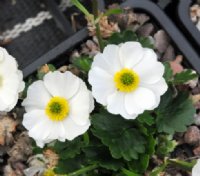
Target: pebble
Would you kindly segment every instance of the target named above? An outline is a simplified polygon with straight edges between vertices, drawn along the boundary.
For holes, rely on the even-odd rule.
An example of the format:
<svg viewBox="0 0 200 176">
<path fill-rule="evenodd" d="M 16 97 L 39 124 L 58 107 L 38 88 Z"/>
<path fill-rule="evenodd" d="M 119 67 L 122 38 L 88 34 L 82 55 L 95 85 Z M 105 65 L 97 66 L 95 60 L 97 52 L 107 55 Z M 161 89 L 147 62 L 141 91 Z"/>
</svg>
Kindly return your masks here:
<svg viewBox="0 0 200 176">
<path fill-rule="evenodd" d="M 193 152 L 195 156 L 199 156 L 200 154 L 200 146 L 199 146 L 195 148 L 194 147 Z"/>
<path fill-rule="evenodd" d="M 160 53 L 164 53 L 167 49 L 169 45 L 169 42 L 170 40 L 168 36 L 164 30 L 160 30 L 154 34 L 155 43 L 155 47 Z"/>
<path fill-rule="evenodd" d="M 137 30 L 137 34 L 141 36 L 147 37 L 151 35 L 153 33 L 154 29 L 154 27 L 152 23 L 147 23 L 145 24 Z"/>
<path fill-rule="evenodd" d="M 194 126 L 190 126 L 187 130 L 184 136 L 184 139 L 185 143 L 192 145 L 198 145 L 200 141 L 200 131 L 198 127 Z"/>
<path fill-rule="evenodd" d="M 169 45 L 166 50 L 161 60 L 164 61 L 173 61 L 175 57 L 175 53 L 174 48 L 172 45 Z"/>
<path fill-rule="evenodd" d="M 195 114 L 194 117 L 194 124 L 198 126 L 200 126 L 200 114 Z"/>
</svg>

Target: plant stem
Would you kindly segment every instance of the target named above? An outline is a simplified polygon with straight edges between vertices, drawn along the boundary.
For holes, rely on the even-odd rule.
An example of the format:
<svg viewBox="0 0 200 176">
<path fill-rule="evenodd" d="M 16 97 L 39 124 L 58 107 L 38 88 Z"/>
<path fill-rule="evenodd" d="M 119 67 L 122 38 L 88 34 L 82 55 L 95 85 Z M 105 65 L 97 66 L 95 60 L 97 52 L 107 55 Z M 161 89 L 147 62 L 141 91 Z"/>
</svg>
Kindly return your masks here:
<svg viewBox="0 0 200 176">
<path fill-rule="evenodd" d="M 102 52 L 103 52 L 104 47 L 103 42 L 101 35 L 100 28 L 99 24 L 97 22 L 96 27 L 96 34 L 98 41 L 101 53 Z"/>
<path fill-rule="evenodd" d="M 74 172 L 64 175 L 62 176 L 77 176 L 81 174 L 85 173 L 94 169 L 98 167 L 96 164 L 94 165 L 88 166 Z"/>
<path fill-rule="evenodd" d="M 98 41 L 101 53 L 102 52 L 103 52 L 104 45 L 103 44 L 103 40 L 101 34 L 99 22 L 95 24 L 96 30 L 96 34 Z M 92 4 L 94 4 L 92 6 L 93 10 L 93 14 L 95 19 L 98 18 L 99 15 L 98 10 L 98 4 L 97 0 L 92 0 Z"/>
<path fill-rule="evenodd" d="M 91 15 L 88 11 L 79 1 L 80 0 L 71 0 L 72 3 L 80 10 L 84 13 L 84 15 L 88 17 L 88 19 Z"/>
<path fill-rule="evenodd" d="M 192 163 L 184 161 L 183 161 L 176 159 L 169 159 L 167 160 L 169 164 L 172 164 L 182 168 L 188 171 L 191 171 L 195 163 L 191 162 Z"/>
</svg>

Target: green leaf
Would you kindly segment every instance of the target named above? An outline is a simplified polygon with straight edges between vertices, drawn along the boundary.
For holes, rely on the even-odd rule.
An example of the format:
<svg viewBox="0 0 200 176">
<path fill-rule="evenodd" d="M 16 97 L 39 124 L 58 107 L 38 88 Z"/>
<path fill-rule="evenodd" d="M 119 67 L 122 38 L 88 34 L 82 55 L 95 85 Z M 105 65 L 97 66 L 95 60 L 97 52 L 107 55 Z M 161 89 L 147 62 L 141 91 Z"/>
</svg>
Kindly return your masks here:
<svg viewBox="0 0 200 176">
<path fill-rule="evenodd" d="M 198 77 L 198 76 L 193 70 L 189 69 L 185 70 L 180 73 L 177 73 L 174 77 L 173 83 L 177 85 L 178 84 L 182 84 L 194 79 Z"/>
<path fill-rule="evenodd" d="M 143 47 L 152 48 L 150 49 L 154 48 L 153 44 L 149 37 L 138 37 L 133 31 L 129 30 L 124 30 L 126 31 L 113 33 L 111 37 L 107 40 L 107 44 L 114 44 L 118 45 L 118 44 L 130 41 L 135 41 L 140 42 Z"/>
<path fill-rule="evenodd" d="M 36 142 L 34 141 L 32 141 L 32 148 L 33 154 L 36 154 L 34 155 L 38 154 L 42 154 L 44 149 L 37 146 Z"/>
<path fill-rule="evenodd" d="M 93 15 L 91 14 L 90 14 L 88 10 L 77 0 L 71 0 L 72 3 L 82 12 L 83 12 L 86 17 L 90 17 Z"/>
<path fill-rule="evenodd" d="M 90 70 L 92 62 L 92 59 L 90 57 L 86 56 L 79 56 L 81 57 L 74 58 L 73 61 L 73 65 L 80 69 L 81 71 L 88 72 Z"/>
<path fill-rule="evenodd" d="M 59 154 L 60 159 L 65 159 L 72 158 L 79 154 L 80 154 L 82 146 L 83 147 L 84 147 L 84 143 L 81 139 L 81 137 L 76 138 L 74 139 L 75 140 L 63 142 L 57 141 L 56 142 L 53 147 L 53 148 L 56 152 L 57 153 Z"/>
<path fill-rule="evenodd" d="M 168 88 L 168 91 L 164 94 L 166 95 L 162 96 L 160 104 L 157 110 L 157 115 L 156 124 L 159 132 L 164 132 L 169 134 L 173 134 L 176 132 L 183 132 L 186 130 L 187 126 L 192 124 L 193 122 L 193 117 L 195 113 L 195 109 L 187 93 L 183 92 L 177 93 L 179 94 L 174 97 L 174 96 L 172 88 Z"/>
<path fill-rule="evenodd" d="M 142 46 L 146 48 L 150 48 L 153 49 L 154 48 L 154 44 L 153 43 L 149 37 L 139 37 L 138 41 L 140 42 Z"/>
<path fill-rule="evenodd" d="M 155 152 L 156 140 L 154 138 L 152 134 L 150 134 L 147 139 L 146 153 L 150 155 L 151 157 Z"/>
<path fill-rule="evenodd" d="M 151 113 L 150 115 L 147 111 L 137 117 L 137 120 L 141 123 L 147 124 L 149 126 L 153 125 L 155 122 L 155 118 L 151 116 Z"/>
<path fill-rule="evenodd" d="M 95 145 L 91 145 L 83 149 L 84 152 L 86 157 L 87 158 L 89 163 L 93 164 L 95 163 L 102 167 L 103 168 L 110 170 L 116 171 L 120 169 L 124 164 L 122 160 L 112 158 L 112 157 L 109 150 L 106 146 L 104 146 L 101 144 L 97 144 Z"/>
<path fill-rule="evenodd" d="M 22 98 L 25 98 L 27 96 L 27 92 L 28 88 L 36 79 L 32 74 L 31 76 L 29 76 L 27 80 L 25 82 L 25 87 L 22 93 Z"/>
<path fill-rule="evenodd" d="M 133 121 L 124 119 L 120 116 L 112 115 L 107 113 L 107 112 L 103 112 L 100 114 L 94 114 L 91 119 L 92 119 L 93 128 L 92 129 L 93 134 L 99 138 L 102 142 L 104 145 L 108 146 L 112 156 L 117 159 L 122 158 L 123 158 L 128 161 L 132 160 L 133 159 L 138 159 L 138 155 L 145 152 L 145 146 L 146 142 L 144 137 L 139 131 L 139 130 L 134 127 L 133 122 Z"/>
<path fill-rule="evenodd" d="M 132 31 L 128 30 L 122 32 L 121 33 L 117 32 L 112 34 L 112 36 L 108 39 L 107 43 L 108 41 L 108 44 L 114 44 L 119 45 L 117 44 L 123 43 L 129 41 L 137 41 L 138 39 L 137 35 Z"/>
<path fill-rule="evenodd" d="M 173 78 L 173 72 L 169 63 L 167 62 L 164 63 L 165 68 L 165 72 L 163 77 L 164 77 L 167 82 L 171 82 Z"/>
<path fill-rule="evenodd" d="M 170 135 L 159 135 L 157 141 L 158 146 L 157 144 L 156 154 L 160 156 L 165 157 L 169 155 L 173 150 L 174 152 L 174 150 L 177 145 L 177 143 L 174 139 L 173 141 L 173 137 Z"/>
<path fill-rule="evenodd" d="M 72 172 L 77 170 L 81 168 L 85 162 L 84 163 L 83 156 L 79 155 L 81 156 L 77 156 L 74 158 L 62 160 L 60 159 L 55 169 L 54 170 L 56 174 L 64 174 Z"/>
<path fill-rule="evenodd" d="M 128 170 L 124 168 L 122 170 L 123 176 L 141 176 L 141 175 L 129 170 Z"/>
<path fill-rule="evenodd" d="M 169 83 L 171 83 L 175 85 L 183 84 L 198 77 L 198 75 L 192 70 L 191 69 L 187 69 L 183 71 L 180 73 L 178 73 L 173 76 L 173 72 L 169 63 L 167 62 L 165 62 L 164 65 L 165 67 L 165 71 L 164 76 L 165 80 Z"/>
<path fill-rule="evenodd" d="M 118 8 L 114 9 L 108 9 L 104 14 L 104 16 L 111 16 L 109 15 L 119 14 L 123 13 L 123 10 Z"/>
<path fill-rule="evenodd" d="M 149 165 L 150 156 L 147 154 L 141 154 L 138 160 L 134 160 L 128 163 L 129 168 L 130 170 L 135 172 L 138 173 L 144 173 L 147 169 Z"/>
</svg>

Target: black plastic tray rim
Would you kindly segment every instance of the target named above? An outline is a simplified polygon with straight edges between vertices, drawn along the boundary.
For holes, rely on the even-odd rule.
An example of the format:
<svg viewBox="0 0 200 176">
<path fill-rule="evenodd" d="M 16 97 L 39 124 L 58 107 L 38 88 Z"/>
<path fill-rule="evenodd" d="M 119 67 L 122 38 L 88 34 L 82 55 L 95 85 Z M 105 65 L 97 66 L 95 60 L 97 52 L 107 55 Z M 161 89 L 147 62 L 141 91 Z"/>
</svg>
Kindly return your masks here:
<svg viewBox="0 0 200 176">
<path fill-rule="evenodd" d="M 190 12 L 189 14 L 190 8 L 191 4 L 192 6 L 193 1 L 191 0 L 179 0 L 178 9 L 178 16 L 181 22 L 189 33 L 198 45 L 198 46 L 200 50 L 200 32 L 193 23 L 190 17 Z"/>
<path fill-rule="evenodd" d="M 187 59 L 188 61 L 196 71 L 200 74 L 200 58 L 199 56 L 180 31 L 165 14 L 156 4 L 150 1 L 144 0 L 128 0 L 121 4 L 121 7 L 129 7 L 146 11 L 148 13 L 157 20 L 157 21 L 169 35 L 175 44 Z M 71 48 L 75 47 L 76 46 L 84 40 L 89 37 L 88 34 L 86 26 L 85 28 L 77 32 L 54 48 L 44 55 L 39 58 L 34 62 L 24 69 L 23 70 L 24 76 L 26 77 L 36 71 L 38 67 L 47 63 L 51 62 L 57 58 L 60 55 L 66 52 Z M 103 0 L 99 0 L 104 6 Z"/>
</svg>

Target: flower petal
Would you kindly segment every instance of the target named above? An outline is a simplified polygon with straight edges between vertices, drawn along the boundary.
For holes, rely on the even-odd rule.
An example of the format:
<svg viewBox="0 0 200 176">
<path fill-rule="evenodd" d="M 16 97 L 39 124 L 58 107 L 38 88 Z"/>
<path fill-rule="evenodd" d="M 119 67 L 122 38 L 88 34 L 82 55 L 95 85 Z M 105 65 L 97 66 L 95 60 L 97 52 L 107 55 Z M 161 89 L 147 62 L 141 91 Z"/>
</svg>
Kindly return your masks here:
<svg viewBox="0 0 200 176">
<path fill-rule="evenodd" d="M 63 97 L 63 96 L 68 100 L 74 96 L 78 90 L 79 89 L 80 79 L 78 78 L 70 72 L 68 71 L 64 73 L 62 73 L 58 71 L 53 71 L 55 72 L 50 72 L 44 76 L 44 84 L 46 88 L 52 96 L 59 96 Z"/>
<path fill-rule="evenodd" d="M 3 77 L 3 81 L 2 86 L 0 90 L 0 97 L 1 101 L 2 101 L 7 105 L 7 109 L 8 111 L 12 109 L 16 104 L 18 99 L 18 92 L 17 88 L 18 88 L 20 83 L 19 80 L 18 75 L 15 73 L 14 73 L 9 76 L 9 79 L 5 77 Z"/>
<path fill-rule="evenodd" d="M 27 96 L 22 103 L 23 107 L 24 105 L 27 112 L 28 112 L 35 109 L 39 109 L 44 110 L 49 101 L 51 97 L 49 93 L 44 85 L 44 82 L 40 81 L 37 81 L 30 85 L 27 92 Z"/>
<path fill-rule="evenodd" d="M 78 125 L 70 118 L 68 118 L 64 121 L 63 121 L 65 128 L 67 132 L 66 133 L 66 139 L 71 140 L 72 140 L 80 135 L 84 134 L 88 129 L 90 125 L 90 123 L 89 118 L 86 124 L 84 125 Z"/>
<path fill-rule="evenodd" d="M 192 176 L 199 176 L 200 170 L 200 159 L 198 159 L 196 164 L 194 166 L 192 170 Z"/>
<path fill-rule="evenodd" d="M 153 91 L 156 96 L 156 103 L 153 109 L 157 107 L 159 105 L 160 101 L 160 96 L 162 95 L 167 91 L 168 87 L 168 86 L 164 78 L 161 78 L 159 81 L 153 84 L 142 84 L 141 86 L 149 89 Z"/>
<path fill-rule="evenodd" d="M 35 139 L 33 140 L 39 141 L 42 143 L 46 143 L 46 141 L 53 138 L 51 135 L 52 134 L 55 136 L 57 136 L 58 128 L 55 130 L 56 129 L 52 129 L 53 125 L 53 122 L 49 120 L 47 116 L 46 116 L 44 111 L 39 110 L 35 110 L 30 112 L 29 112 L 24 115 L 23 124 L 29 131 L 29 136 L 33 138 Z"/>
<path fill-rule="evenodd" d="M 158 82 L 160 80 L 164 73 L 164 68 L 163 64 L 162 64 L 156 60 L 156 56 L 153 50 L 149 49 L 145 49 L 143 58 L 138 64 L 133 67 L 133 70 L 138 74 L 140 78 L 140 82 L 142 83 L 151 84 Z"/>
<path fill-rule="evenodd" d="M 23 91 L 25 87 L 25 83 L 23 81 L 23 75 L 22 71 L 18 70 L 17 72 L 18 76 L 19 84 L 20 82 L 18 90 L 19 93 Z"/>
<path fill-rule="evenodd" d="M 152 90 L 154 93 L 160 95 L 158 96 L 162 95 L 167 91 L 168 87 L 168 86 L 164 78 L 162 77 L 158 82 L 151 84 L 143 84 L 145 83 L 141 84 L 141 86 Z"/>
<path fill-rule="evenodd" d="M 111 75 L 115 73 L 115 71 L 113 69 L 112 64 L 111 66 L 103 55 L 102 53 L 98 53 L 97 56 L 96 54 L 93 60 L 93 64 L 92 62 L 91 68 L 100 68 L 105 71 L 109 74 L 111 74 Z"/>
<path fill-rule="evenodd" d="M 89 73 L 89 82 L 92 86 L 92 94 L 96 100 L 98 102 L 104 105 L 108 104 L 107 103 L 107 97 L 116 90 L 113 79 L 113 77 L 105 71 L 99 68 L 95 67 L 96 68 L 92 68 Z"/>
<path fill-rule="evenodd" d="M 120 48 L 120 58 L 123 68 L 132 68 L 134 66 L 142 59 L 143 55 L 144 52 L 142 47 L 140 43 L 136 42 L 127 42 L 123 44 L 122 44 Z"/>
<path fill-rule="evenodd" d="M 137 103 L 137 101 L 140 101 L 132 98 L 131 98 L 129 94 L 126 94 L 125 101 L 125 107 L 126 111 L 130 114 L 134 114 L 132 113 L 137 114 L 139 114 L 143 113 L 145 109 L 140 107 Z"/>
<path fill-rule="evenodd" d="M 90 105 L 89 113 L 90 112 L 91 113 L 94 109 L 95 108 L 94 103 L 94 99 L 92 95 L 92 93 L 93 92 L 89 91 Z"/>
<path fill-rule="evenodd" d="M 4 76 L 9 77 L 11 74 L 16 73 L 18 66 L 17 62 L 16 62 L 15 58 L 8 54 L 8 53 L 4 48 L 3 50 L 3 55 L 4 59 L 0 62 L 0 74 Z M 2 50 L 1 46 L 0 49 L 1 50 Z"/>
<path fill-rule="evenodd" d="M 44 111 L 45 110 L 33 110 L 33 111 L 25 113 L 23 119 L 22 123 L 24 127 L 28 130 L 30 130 L 42 121 L 46 119 L 46 117 Z"/>
<path fill-rule="evenodd" d="M 5 49 L 1 47 L 0 48 L 0 62 L 4 61 L 4 55 Z"/>
<path fill-rule="evenodd" d="M 112 70 L 113 72 L 114 73 L 121 69 L 121 65 L 119 53 L 119 46 L 110 44 L 111 45 L 107 45 L 104 49 L 103 54 L 102 54 L 105 61 L 105 63 L 106 61 L 109 67 L 109 70 Z"/>
<path fill-rule="evenodd" d="M 152 110 L 156 103 L 156 97 L 154 93 L 149 89 L 141 87 L 139 87 L 139 88 L 132 92 L 127 94 L 126 95 L 125 99 L 127 111 L 130 113 L 135 113 L 134 110 L 135 110 L 134 108 L 133 110 L 131 105 L 135 106 L 134 105 L 143 110 Z M 141 114 L 143 112 L 142 110 Z M 129 107 L 128 105 L 129 103 Z"/>
<path fill-rule="evenodd" d="M 90 94 L 84 82 L 82 81 L 80 81 L 80 86 L 79 90 L 76 95 L 71 98 L 69 102 L 70 106 L 70 113 L 69 115 L 76 124 L 81 125 L 86 125 L 84 124 L 88 123 L 90 108 Z M 69 118 L 68 116 L 67 118 Z"/>
<path fill-rule="evenodd" d="M 18 92 L 24 88 L 24 83 L 22 79 L 22 76 L 21 71 L 18 70 L 18 66 L 16 60 L 10 55 L 8 53 L 5 49 L 0 47 L 0 90 L 0 100 L 1 102 L 0 111 L 7 111 L 7 112 L 14 108 L 18 100 Z"/>
<path fill-rule="evenodd" d="M 137 116 L 137 114 L 133 113 L 128 114 L 125 108 L 125 104 L 124 100 L 125 96 L 125 93 L 120 92 L 116 91 L 111 95 L 109 96 L 107 101 L 108 101 L 107 109 L 110 113 L 115 114 L 119 114 L 125 118 L 126 119 L 135 119 Z"/>
</svg>

